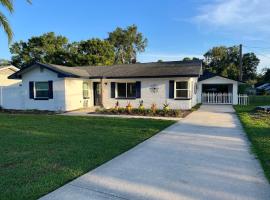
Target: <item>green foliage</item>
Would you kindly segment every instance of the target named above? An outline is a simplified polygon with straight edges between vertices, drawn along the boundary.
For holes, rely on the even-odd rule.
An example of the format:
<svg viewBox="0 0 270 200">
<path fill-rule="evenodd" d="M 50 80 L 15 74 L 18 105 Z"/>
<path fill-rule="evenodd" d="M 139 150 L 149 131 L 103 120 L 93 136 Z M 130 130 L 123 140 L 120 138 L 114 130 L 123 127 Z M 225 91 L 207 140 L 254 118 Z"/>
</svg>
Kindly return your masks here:
<svg viewBox="0 0 270 200">
<path fill-rule="evenodd" d="M 129 110 L 128 110 L 125 108 L 119 108 L 117 109 L 113 108 L 111 109 L 102 109 L 96 110 L 97 113 L 106 114 L 113 114 L 117 115 L 119 114 L 132 115 L 147 116 L 151 116 L 170 117 L 184 117 L 191 111 L 184 111 L 173 109 L 158 109 L 152 110 L 154 109 L 150 109 L 142 108 L 144 109 L 138 108 L 133 108 Z"/>
<path fill-rule="evenodd" d="M 136 25 L 131 25 L 124 29 L 117 27 L 114 31 L 109 33 L 108 41 L 114 46 L 115 50 L 115 64 L 128 64 L 134 62 L 132 61 L 136 61 L 137 53 L 144 52 L 147 45 L 147 39 L 145 38 L 144 37 L 142 33 L 138 32 L 138 29 Z"/>
<path fill-rule="evenodd" d="M 66 50 L 68 47 L 68 40 L 66 37 L 62 36 L 57 36 L 52 32 L 44 34 L 41 36 L 34 37 L 30 38 L 27 42 L 22 41 L 18 42 L 15 42 L 10 48 L 11 53 L 13 54 L 12 59 L 12 64 L 18 67 L 23 67 L 31 63 L 36 61 L 40 62 L 45 63 L 64 64 L 63 63 L 67 62 L 64 58 L 64 54 L 68 52 Z"/>
<path fill-rule="evenodd" d="M 190 57 L 186 57 L 181 60 L 183 61 L 198 61 L 202 59 L 200 59 L 195 57 L 191 58 Z"/>
<path fill-rule="evenodd" d="M 243 80 L 247 81 L 248 80 L 254 80 L 256 77 L 257 66 L 258 66 L 260 61 L 254 53 L 247 53 L 243 55 Z"/>
<path fill-rule="evenodd" d="M 252 89 L 252 86 L 249 84 L 240 84 L 238 87 L 238 93 L 241 94 L 247 94 L 249 89 Z"/>
<path fill-rule="evenodd" d="M 78 56 L 78 62 L 74 65 L 112 65 L 114 62 L 115 58 L 114 53 L 114 49 L 113 47 L 108 41 L 99 39 L 90 39 L 92 40 L 82 41 L 78 43 L 78 52 L 77 50 Z"/>
<path fill-rule="evenodd" d="M 66 37 L 62 36 L 58 36 L 51 32 L 39 36 L 30 38 L 27 42 L 20 41 L 13 44 L 10 49 L 12 54 L 12 64 L 18 67 L 23 67 L 33 62 L 39 61 L 38 62 L 72 66 L 95 65 L 111 65 L 114 61 L 114 50 L 112 45 L 108 41 L 97 39 L 93 39 L 85 41 L 70 43 Z"/>
<path fill-rule="evenodd" d="M 267 95 L 259 95 L 261 96 L 255 95 L 250 95 L 249 98 L 249 104 L 254 105 L 270 105 L 270 95 L 266 96 Z"/>
<path fill-rule="evenodd" d="M 269 181 L 270 181 L 270 162 L 269 164 L 270 158 L 270 119 L 269 114 L 261 112 L 255 112 L 254 110 L 256 106 L 250 105 L 248 106 L 234 106 L 235 109 L 242 123 L 246 133 L 247 133 L 248 137 L 252 144 L 252 149 L 253 151 L 257 156 L 261 163 L 264 170 L 265 174 Z M 265 104 L 260 104 L 263 105 Z"/>
<path fill-rule="evenodd" d="M 0 14 L 0 27 L 4 27 L 3 28 L 8 38 L 9 43 L 11 42 L 13 37 L 13 33 L 7 18 L 1 11 Z M 9 13 L 13 13 L 14 12 L 14 8 L 13 1 L 11 0 L 0 0 L 0 5 L 1 5 L 8 10 Z M 31 0 L 27 0 L 28 3 L 31 3 Z"/>
<path fill-rule="evenodd" d="M 263 68 L 263 73 L 261 79 L 262 82 L 266 82 L 270 83 L 270 68 L 265 68 L 264 70 Z"/>
<path fill-rule="evenodd" d="M 8 60 L 4 59 L 0 59 L 0 66 L 6 66 L 11 64 L 12 63 Z"/>
<path fill-rule="evenodd" d="M 79 176 L 95 168 L 152 136 L 173 123 L 172 121 L 143 119 L 128 119 L 92 117 L 77 117 L 50 115 L 10 114 L 0 114 L 0 200 L 34 200 L 56 189 Z"/>
<path fill-rule="evenodd" d="M 218 46 L 220 47 L 214 47 L 204 54 L 205 60 L 205 68 L 212 72 L 216 73 L 223 76 L 229 77 L 229 78 L 237 80 L 239 77 L 239 60 L 240 56 L 239 51 L 239 47 L 237 46 L 228 47 L 222 46 Z M 259 63 L 259 60 L 254 53 L 247 53 L 243 55 L 243 80 L 246 81 L 251 80 L 256 78 L 256 73 L 257 67 Z"/>
<path fill-rule="evenodd" d="M 97 38 L 76 42 L 70 43 L 66 37 L 56 35 L 52 32 L 30 38 L 28 41 L 19 41 L 11 45 L 10 50 L 12 54 L 12 64 L 20 68 L 28 65 L 34 62 L 38 62 L 70 66 L 102 65 L 111 65 L 115 63 L 130 63 L 136 60 L 137 53 L 144 51 L 147 44 L 147 39 L 144 38 L 142 34 L 137 31 L 137 26 L 133 25 L 124 29 L 118 28 L 109 34 L 109 38 L 106 40 L 102 40 Z"/>
</svg>

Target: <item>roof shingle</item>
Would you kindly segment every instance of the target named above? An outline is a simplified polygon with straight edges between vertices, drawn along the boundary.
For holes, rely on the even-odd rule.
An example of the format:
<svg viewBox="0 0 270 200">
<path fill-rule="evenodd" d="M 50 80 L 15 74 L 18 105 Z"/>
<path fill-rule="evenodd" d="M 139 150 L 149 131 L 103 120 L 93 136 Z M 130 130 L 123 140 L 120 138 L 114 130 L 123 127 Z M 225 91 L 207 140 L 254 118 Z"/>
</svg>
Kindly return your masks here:
<svg viewBox="0 0 270 200">
<path fill-rule="evenodd" d="M 10 77 L 13 78 L 18 78 L 32 67 L 38 66 L 42 66 L 51 70 L 57 73 L 62 77 L 73 77 L 96 78 L 140 78 L 163 77 L 199 77 L 202 72 L 202 61 L 182 62 L 184 61 L 174 61 L 172 62 L 166 62 L 144 63 L 129 64 L 106 66 L 91 66 L 69 67 L 57 65 L 37 63 L 21 70 L 15 74 Z"/>
</svg>

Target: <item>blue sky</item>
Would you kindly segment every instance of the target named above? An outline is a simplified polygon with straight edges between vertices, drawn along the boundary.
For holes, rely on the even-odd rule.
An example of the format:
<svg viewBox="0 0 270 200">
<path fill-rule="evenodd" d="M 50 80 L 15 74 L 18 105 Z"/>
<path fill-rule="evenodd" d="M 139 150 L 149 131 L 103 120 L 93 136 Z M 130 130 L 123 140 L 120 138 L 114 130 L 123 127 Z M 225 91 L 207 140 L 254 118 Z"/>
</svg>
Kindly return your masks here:
<svg viewBox="0 0 270 200">
<path fill-rule="evenodd" d="M 52 31 L 67 37 L 72 41 L 76 41 L 96 37 L 103 38 L 107 38 L 107 33 L 113 30 L 118 26 L 125 27 L 132 24 L 136 24 L 141 32 L 148 38 L 148 46 L 145 52 L 139 55 L 139 61 L 144 62 L 160 60 L 178 60 L 187 56 L 191 56 L 202 57 L 205 52 L 211 47 L 219 45 L 236 45 L 242 43 L 244 46 L 244 52 L 254 51 L 261 60 L 260 69 L 264 67 L 270 66 L 270 15 L 269 11 L 270 7 L 270 0 L 153 0 L 135 0 L 137 1 L 117 0 L 112 1 L 106 0 L 34 0 L 32 6 L 21 0 L 15 2 L 15 12 L 12 16 L 6 12 L 14 31 L 14 41 L 22 40 L 26 40 L 32 36 L 38 35 Z M 0 31 L 0 58 L 10 59 L 10 55 L 6 37 L 1 29 Z"/>
</svg>

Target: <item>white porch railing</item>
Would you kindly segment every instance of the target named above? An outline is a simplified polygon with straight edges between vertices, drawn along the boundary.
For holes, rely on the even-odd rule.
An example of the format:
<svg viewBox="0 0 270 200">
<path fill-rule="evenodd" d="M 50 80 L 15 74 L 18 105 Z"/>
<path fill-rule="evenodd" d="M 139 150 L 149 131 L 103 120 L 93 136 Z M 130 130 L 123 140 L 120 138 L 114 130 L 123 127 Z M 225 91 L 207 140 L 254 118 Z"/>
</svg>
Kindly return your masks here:
<svg viewBox="0 0 270 200">
<path fill-rule="evenodd" d="M 233 97 L 232 93 L 216 93 L 212 92 L 214 93 L 202 93 L 202 103 L 209 104 L 232 104 Z"/>
<path fill-rule="evenodd" d="M 238 104 L 241 105 L 248 105 L 249 103 L 249 98 L 247 94 L 238 94 Z"/>
</svg>

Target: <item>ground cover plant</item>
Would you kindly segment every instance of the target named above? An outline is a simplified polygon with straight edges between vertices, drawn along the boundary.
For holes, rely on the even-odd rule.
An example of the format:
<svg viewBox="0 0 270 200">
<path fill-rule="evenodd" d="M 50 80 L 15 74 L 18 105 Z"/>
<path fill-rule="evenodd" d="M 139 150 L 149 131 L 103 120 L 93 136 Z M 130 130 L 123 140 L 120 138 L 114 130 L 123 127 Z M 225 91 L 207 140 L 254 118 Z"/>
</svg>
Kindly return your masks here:
<svg viewBox="0 0 270 200">
<path fill-rule="evenodd" d="M 14 200 L 23 199 L 27 200 L 36 199 L 59 187 L 73 179 L 93 169 L 116 156 L 124 152 L 152 136 L 161 130 L 175 122 L 169 121 L 142 119 L 126 119 L 94 117 L 77 117 L 42 114 L 16 114 L 0 113 L 0 200 Z"/>
<path fill-rule="evenodd" d="M 256 105 L 249 105 L 247 106 L 235 106 L 235 109 L 241 121 L 246 133 L 247 133 L 248 137 L 252 144 L 252 150 L 256 155 L 260 161 L 264 170 L 265 174 L 269 181 L 270 181 L 270 114 L 266 112 L 256 110 Z M 269 104 L 267 105 L 270 105 L 270 101 Z"/>
</svg>

